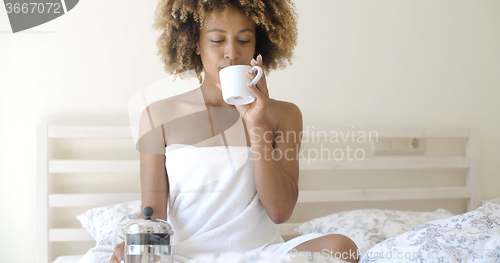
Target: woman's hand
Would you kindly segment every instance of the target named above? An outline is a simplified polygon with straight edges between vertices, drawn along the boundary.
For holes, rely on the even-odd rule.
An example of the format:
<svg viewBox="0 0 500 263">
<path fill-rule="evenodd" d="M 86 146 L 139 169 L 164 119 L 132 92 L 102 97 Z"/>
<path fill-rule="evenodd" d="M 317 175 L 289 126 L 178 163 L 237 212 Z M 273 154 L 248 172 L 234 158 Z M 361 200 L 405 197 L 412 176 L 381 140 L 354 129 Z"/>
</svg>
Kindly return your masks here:
<svg viewBox="0 0 500 263">
<path fill-rule="evenodd" d="M 250 90 L 256 98 L 254 102 L 244 105 L 234 105 L 240 114 L 247 124 L 253 125 L 264 124 L 264 118 L 269 99 L 269 94 L 267 86 L 265 74 L 264 74 L 255 86 L 246 85 L 248 90 Z M 253 58 L 250 63 L 252 67 L 257 66 L 263 67 L 262 57 L 260 54 L 255 61 Z M 246 71 L 246 75 L 251 79 L 255 78 L 257 74 Z M 215 84 L 221 89 L 220 83 Z"/>
<path fill-rule="evenodd" d="M 125 242 L 122 242 L 114 248 L 114 252 L 111 258 L 110 263 L 120 263 L 123 259 L 124 261 L 124 250 Z"/>
<path fill-rule="evenodd" d="M 251 124 L 255 125 L 264 123 L 264 118 L 268 103 L 269 99 L 269 94 L 265 74 L 261 78 L 254 87 L 247 84 L 247 89 L 249 89 L 256 98 L 254 102 L 244 105 L 235 105 L 241 116 L 247 124 Z M 258 66 L 263 67 L 262 56 L 260 54 L 256 59 L 258 60 L 252 59 L 251 66 Z M 250 79 L 253 79 L 258 74 L 254 73 L 247 72 L 245 72 Z"/>
</svg>

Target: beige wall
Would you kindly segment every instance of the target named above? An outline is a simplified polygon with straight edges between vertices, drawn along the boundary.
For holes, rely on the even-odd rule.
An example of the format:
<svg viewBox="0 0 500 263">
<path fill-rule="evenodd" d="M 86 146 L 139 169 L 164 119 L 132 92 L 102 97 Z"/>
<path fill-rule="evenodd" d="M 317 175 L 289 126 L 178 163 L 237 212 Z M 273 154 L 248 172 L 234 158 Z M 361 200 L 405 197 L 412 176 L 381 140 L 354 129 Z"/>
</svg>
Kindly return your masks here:
<svg viewBox="0 0 500 263">
<path fill-rule="evenodd" d="M 299 41 L 293 66 L 285 70 L 274 72 L 268 77 L 270 95 L 275 98 L 295 102 L 302 110 L 305 124 L 316 128 L 343 127 L 474 127 L 479 129 L 481 149 L 482 187 L 484 199 L 500 196 L 500 50 L 500 1 L 491 0 L 469 1 L 446 0 L 436 1 L 370 1 L 296 0 L 299 17 Z M 0 244 L 3 262 L 35 262 L 35 128 L 37 124 L 128 125 L 127 101 L 138 90 L 168 76 L 164 73 L 156 53 L 155 39 L 159 33 L 151 29 L 155 1 L 82 1 L 66 15 L 38 27 L 12 35 L 4 6 L 0 7 L 0 177 L 1 237 Z M 196 80 L 173 85 L 197 85 Z"/>
</svg>

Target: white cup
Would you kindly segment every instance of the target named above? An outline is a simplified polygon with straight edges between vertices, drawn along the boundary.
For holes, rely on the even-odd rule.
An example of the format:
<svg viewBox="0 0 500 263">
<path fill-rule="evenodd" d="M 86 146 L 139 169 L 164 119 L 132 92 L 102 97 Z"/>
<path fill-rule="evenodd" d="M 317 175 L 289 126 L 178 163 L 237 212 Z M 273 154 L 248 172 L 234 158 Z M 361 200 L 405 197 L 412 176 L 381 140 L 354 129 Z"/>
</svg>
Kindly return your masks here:
<svg viewBox="0 0 500 263">
<path fill-rule="evenodd" d="M 257 66 L 252 67 L 247 65 L 236 65 L 223 68 L 219 73 L 222 92 L 223 98 L 226 103 L 233 105 L 242 105 L 251 103 L 255 100 L 255 96 L 247 89 L 246 84 L 250 82 L 250 85 L 255 86 L 262 76 L 263 75 L 263 71 L 261 67 Z M 247 70 L 254 74 L 257 69 L 258 72 L 256 77 L 252 81 L 245 73 Z"/>
</svg>

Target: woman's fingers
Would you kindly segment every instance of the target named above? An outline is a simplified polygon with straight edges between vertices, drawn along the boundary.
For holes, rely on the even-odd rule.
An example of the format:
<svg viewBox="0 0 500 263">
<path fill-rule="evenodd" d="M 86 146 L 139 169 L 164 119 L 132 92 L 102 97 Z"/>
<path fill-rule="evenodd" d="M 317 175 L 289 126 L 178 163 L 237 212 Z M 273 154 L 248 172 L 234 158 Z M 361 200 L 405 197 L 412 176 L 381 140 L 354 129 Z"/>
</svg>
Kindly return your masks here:
<svg viewBox="0 0 500 263">
<path fill-rule="evenodd" d="M 256 76 L 256 73 L 252 73 L 248 71 L 245 71 L 246 75 L 251 79 L 253 80 Z"/>
<path fill-rule="evenodd" d="M 264 73 L 261 79 L 261 80 L 264 85 L 263 84 L 264 93 L 265 93 L 267 97 L 269 97 L 269 93 L 266 80 Z M 263 67 L 264 64 L 263 63 L 262 55 L 259 54 L 257 58 L 257 64 L 261 67 Z"/>
<path fill-rule="evenodd" d="M 266 81 L 265 75 L 263 74 L 261 78 L 257 83 L 256 85 L 257 89 L 261 91 L 264 95 L 264 96 L 269 97 L 269 94 Z M 262 56 L 258 54 L 257 59 L 258 60 L 252 59 L 251 62 L 252 67 L 254 66 L 258 66 L 263 67 L 263 65 Z M 246 73 L 247 75 L 250 79 L 254 79 L 257 74 L 255 73 L 251 73 L 247 71 Z"/>
<path fill-rule="evenodd" d="M 115 254 L 113 252 L 113 254 L 111 258 L 110 263 L 121 263 L 117 258 Z"/>
<path fill-rule="evenodd" d="M 268 96 L 268 91 L 265 82 L 264 77 L 265 79 L 264 74 L 255 86 L 255 88 L 259 90 L 266 96 Z M 250 79 L 254 79 L 256 77 L 256 73 L 251 73 L 247 71 L 246 70 L 246 74 Z M 250 84 L 249 82 L 248 84 Z"/>
<path fill-rule="evenodd" d="M 251 63 L 252 68 L 254 66 L 257 66 L 258 65 L 256 60 L 254 59 L 252 59 L 250 65 Z"/>
<path fill-rule="evenodd" d="M 123 260 L 124 254 L 124 248 L 125 242 L 122 242 L 114 248 L 114 252 L 111 258 L 110 263 L 119 263 Z"/>
<path fill-rule="evenodd" d="M 262 104 L 258 102 L 260 101 L 262 102 L 267 101 L 268 97 L 267 94 L 265 94 L 256 87 L 248 84 L 246 86 L 249 91 L 258 99 L 256 101 L 258 104 Z"/>
</svg>

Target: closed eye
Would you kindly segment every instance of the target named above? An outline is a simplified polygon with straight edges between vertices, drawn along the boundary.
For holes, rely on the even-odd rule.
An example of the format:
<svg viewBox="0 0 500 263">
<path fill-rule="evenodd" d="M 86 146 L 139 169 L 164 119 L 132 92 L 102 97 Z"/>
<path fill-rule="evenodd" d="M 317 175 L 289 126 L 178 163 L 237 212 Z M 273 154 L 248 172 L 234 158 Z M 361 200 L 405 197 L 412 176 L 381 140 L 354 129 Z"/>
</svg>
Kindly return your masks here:
<svg viewBox="0 0 500 263">
<path fill-rule="evenodd" d="M 224 41 L 222 40 L 211 40 L 211 42 L 216 43 L 220 43 Z"/>
</svg>

